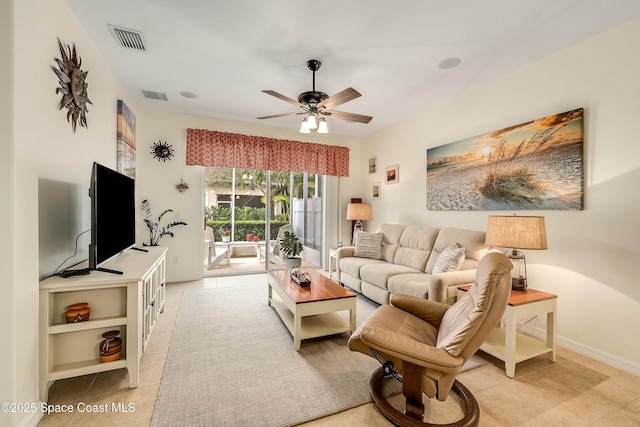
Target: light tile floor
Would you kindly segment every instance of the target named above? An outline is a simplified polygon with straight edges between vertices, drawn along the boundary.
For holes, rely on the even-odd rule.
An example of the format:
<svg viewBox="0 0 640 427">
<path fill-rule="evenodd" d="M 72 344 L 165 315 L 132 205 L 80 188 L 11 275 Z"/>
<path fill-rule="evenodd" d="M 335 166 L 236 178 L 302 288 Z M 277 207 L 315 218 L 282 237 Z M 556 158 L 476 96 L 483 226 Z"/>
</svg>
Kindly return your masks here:
<svg viewBox="0 0 640 427">
<path fill-rule="evenodd" d="M 505 375 L 503 363 L 487 355 L 483 356 L 489 364 L 461 374 L 458 379 L 471 390 L 478 401 L 481 409 L 480 426 L 595 426 L 640 426 L 640 378 L 563 348 L 559 348 L 557 362 L 553 363 L 542 356 L 517 364 L 515 379 L 510 379 Z M 48 405 L 71 404 L 76 410 L 72 413 L 58 413 L 45 416 L 37 426 L 150 426 L 174 325 L 184 290 L 243 285 L 267 278 L 263 274 L 209 278 L 190 282 L 167 284 L 165 310 L 154 329 L 147 350 L 142 357 L 139 388 L 129 389 L 127 373 L 125 369 L 56 381 L 50 388 Z M 372 404 L 366 404 L 338 414 L 303 424 L 308 427 L 341 426 L 391 426 Z M 451 397 L 445 402 L 427 401 L 431 422 L 452 422 L 460 411 L 455 399 Z M 80 402 L 90 408 L 99 409 L 121 403 L 132 411 L 100 413 L 77 411 Z"/>
</svg>

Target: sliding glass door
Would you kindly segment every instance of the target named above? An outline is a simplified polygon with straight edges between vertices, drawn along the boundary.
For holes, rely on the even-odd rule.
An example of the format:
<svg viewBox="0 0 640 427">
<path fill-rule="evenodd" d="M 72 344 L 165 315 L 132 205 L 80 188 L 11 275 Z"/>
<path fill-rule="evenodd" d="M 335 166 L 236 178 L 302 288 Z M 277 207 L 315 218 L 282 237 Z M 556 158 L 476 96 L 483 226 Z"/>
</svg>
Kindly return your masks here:
<svg viewBox="0 0 640 427">
<path fill-rule="evenodd" d="M 323 215 L 322 190 L 324 187 L 324 176 L 311 174 L 304 172 L 292 174 L 293 189 L 292 208 L 292 222 L 295 234 L 302 240 L 306 252 L 305 255 L 305 260 L 314 265 L 321 265 L 322 242 L 323 240 L 322 219 Z"/>
<path fill-rule="evenodd" d="M 322 225 L 322 200 L 320 192 L 324 182 L 324 176 L 299 173 L 254 170 L 233 168 L 206 168 L 205 173 L 205 191 L 204 198 L 206 234 L 210 235 L 215 243 L 214 252 L 229 251 L 228 258 L 217 264 L 212 270 L 209 254 L 211 250 L 205 241 L 205 275 L 228 274 L 239 274 L 251 272 L 262 272 L 267 269 L 271 250 L 281 225 L 291 224 L 296 234 L 303 242 L 304 247 L 303 258 L 308 266 L 317 266 L 321 265 Z"/>
</svg>

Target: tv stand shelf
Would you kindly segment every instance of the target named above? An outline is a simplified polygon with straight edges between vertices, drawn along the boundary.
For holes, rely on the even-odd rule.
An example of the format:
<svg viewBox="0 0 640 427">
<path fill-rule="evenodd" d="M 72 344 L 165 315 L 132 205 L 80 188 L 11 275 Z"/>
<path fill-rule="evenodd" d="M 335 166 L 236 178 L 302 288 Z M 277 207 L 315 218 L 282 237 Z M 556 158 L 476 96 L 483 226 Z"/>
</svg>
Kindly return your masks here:
<svg viewBox="0 0 640 427">
<path fill-rule="evenodd" d="M 147 253 L 129 249 L 106 263 L 103 267 L 124 272 L 117 275 L 95 270 L 88 275 L 78 275 L 65 278 L 52 277 L 40 282 L 40 399 L 46 402 L 50 385 L 54 380 L 118 369 L 127 368 L 131 388 L 138 387 L 140 357 L 146 348 L 151 332 L 160 313 L 164 310 L 166 251 L 165 247 L 149 247 Z M 118 329 L 123 342 L 122 359 L 110 362 L 100 363 L 99 346 L 104 332 Z M 64 315 L 69 304 L 87 302 L 91 310 L 89 320 L 75 323 L 66 323 Z"/>
<path fill-rule="evenodd" d="M 56 325 L 51 325 L 49 328 L 49 334 L 51 335 L 69 332 L 110 327 L 122 326 L 127 324 L 127 317 L 118 316 L 116 317 L 108 317 L 95 320 L 91 320 L 75 323 L 68 323 Z"/>
</svg>

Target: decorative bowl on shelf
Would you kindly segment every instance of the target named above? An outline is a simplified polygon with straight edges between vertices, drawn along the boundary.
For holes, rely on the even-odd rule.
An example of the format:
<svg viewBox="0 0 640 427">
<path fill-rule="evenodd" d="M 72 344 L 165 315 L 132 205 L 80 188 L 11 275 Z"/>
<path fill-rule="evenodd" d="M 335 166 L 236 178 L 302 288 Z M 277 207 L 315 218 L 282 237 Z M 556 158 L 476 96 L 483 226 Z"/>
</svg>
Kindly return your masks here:
<svg viewBox="0 0 640 427">
<path fill-rule="evenodd" d="M 120 359 L 122 346 L 122 339 L 118 336 L 121 331 L 115 330 L 102 333 L 102 337 L 105 338 L 100 344 L 100 361 L 103 363 L 112 361 Z"/>
<path fill-rule="evenodd" d="M 112 355 L 102 356 L 101 354 L 100 358 L 100 362 L 102 363 L 105 363 L 113 361 L 120 360 L 121 356 L 121 352 L 117 352 Z"/>
<path fill-rule="evenodd" d="M 65 313 L 65 319 L 67 323 L 72 323 L 89 320 L 90 314 L 90 308 L 86 302 L 85 302 L 68 305 L 68 309 Z"/>
</svg>

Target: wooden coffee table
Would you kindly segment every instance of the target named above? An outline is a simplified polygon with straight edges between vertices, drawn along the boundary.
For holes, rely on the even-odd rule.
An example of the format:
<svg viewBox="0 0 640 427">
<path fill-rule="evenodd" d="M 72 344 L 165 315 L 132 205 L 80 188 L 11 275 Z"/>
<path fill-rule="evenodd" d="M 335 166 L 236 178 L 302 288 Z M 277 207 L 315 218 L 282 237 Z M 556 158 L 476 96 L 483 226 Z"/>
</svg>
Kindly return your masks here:
<svg viewBox="0 0 640 427">
<path fill-rule="evenodd" d="M 353 333 L 356 327 L 356 295 L 331 280 L 315 270 L 311 269 L 304 270 L 311 275 L 311 286 L 301 287 L 290 278 L 290 270 L 271 270 L 268 275 L 268 304 L 274 308 L 294 338 L 294 348 L 297 352 L 300 348 L 301 340 L 347 332 Z M 348 322 L 336 312 L 349 309 L 350 314 Z"/>
</svg>

